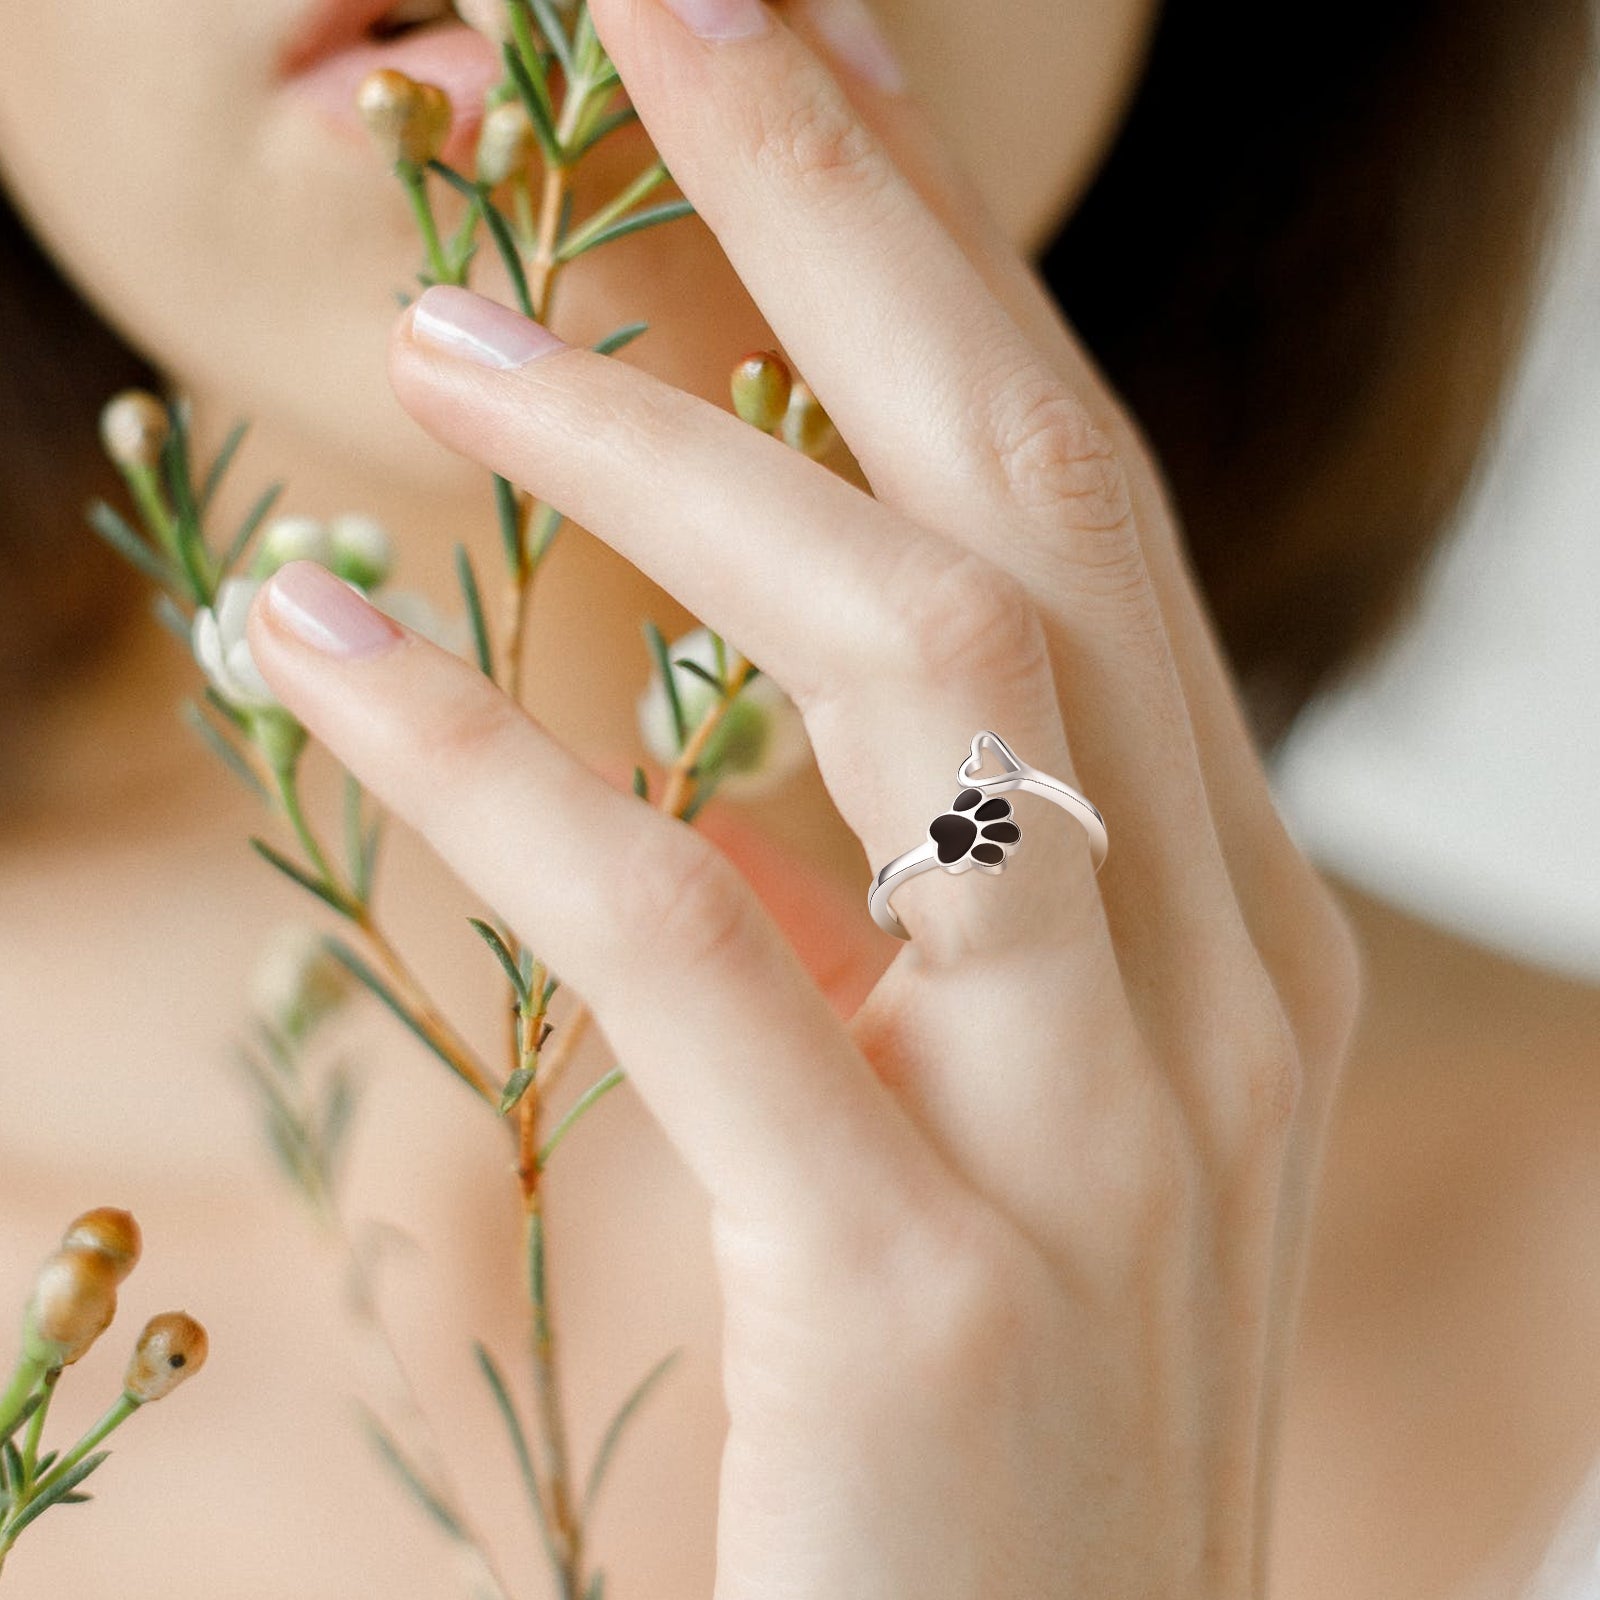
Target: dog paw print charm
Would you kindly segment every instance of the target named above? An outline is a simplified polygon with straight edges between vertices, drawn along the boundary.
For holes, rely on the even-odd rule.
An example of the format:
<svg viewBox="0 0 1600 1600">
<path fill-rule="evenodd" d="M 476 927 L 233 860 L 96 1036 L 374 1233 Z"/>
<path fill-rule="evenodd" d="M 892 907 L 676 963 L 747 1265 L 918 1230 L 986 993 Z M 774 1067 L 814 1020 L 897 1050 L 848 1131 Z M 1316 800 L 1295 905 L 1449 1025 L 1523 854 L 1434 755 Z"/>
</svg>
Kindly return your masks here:
<svg viewBox="0 0 1600 1600">
<path fill-rule="evenodd" d="M 956 797 L 951 809 L 935 818 L 929 826 L 929 835 L 936 848 L 938 862 L 950 873 L 960 873 L 974 868 L 998 876 L 1022 837 L 1009 801 L 999 795 L 986 798 L 976 788 L 966 788 Z"/>
</svg>

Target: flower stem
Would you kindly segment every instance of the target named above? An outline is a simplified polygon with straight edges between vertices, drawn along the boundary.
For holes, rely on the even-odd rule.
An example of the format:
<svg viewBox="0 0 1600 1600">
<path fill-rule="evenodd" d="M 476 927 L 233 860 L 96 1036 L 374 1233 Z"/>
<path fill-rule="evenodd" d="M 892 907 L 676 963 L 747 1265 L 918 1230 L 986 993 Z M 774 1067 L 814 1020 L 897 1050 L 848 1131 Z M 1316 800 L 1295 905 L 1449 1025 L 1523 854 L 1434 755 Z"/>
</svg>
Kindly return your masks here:
<svg viewBox="0 0 1600 1600">
<path fill-rule="evenodd" d="M 0 1398 L 0 1443 L 9 1438 L 21 1421 L 23 1412 L 48 1372 L 46 1362 L 31 1359 L 24 1353 L 19 1359 L 5 1393 Z"/>
<path fill-rule="evenodd" d="M 397 164 L 396 171 L 407 194 L 423 241 L 430 274 L 438 283 L 453 282 L 453 275 L 447 262 L 428 193 L 425 169 L 415 163 L 403 161 Z"/>
<path fill-rule="evenodd" d="M 99 1420 L 51 1469 L 35 1486 L 34 1497 L 43 1492 L 65 1475 L 138 1409 L 141 1402 L 124 1391 Z"/>
<path fill-rule="evenodd" d="M 39 1403 L 29 1419 L 21 1453 L 22 1471 L 22 1482 L 19 1493 L 19 1501 L 24 1502 L 31 1496 L 37 1464 L 38 1451 L 44 1424 L 58 1381 L 61 1369 L 55 1368 L 46 1373 L 42 1381 L 42 1391 Z"/>
</svg>

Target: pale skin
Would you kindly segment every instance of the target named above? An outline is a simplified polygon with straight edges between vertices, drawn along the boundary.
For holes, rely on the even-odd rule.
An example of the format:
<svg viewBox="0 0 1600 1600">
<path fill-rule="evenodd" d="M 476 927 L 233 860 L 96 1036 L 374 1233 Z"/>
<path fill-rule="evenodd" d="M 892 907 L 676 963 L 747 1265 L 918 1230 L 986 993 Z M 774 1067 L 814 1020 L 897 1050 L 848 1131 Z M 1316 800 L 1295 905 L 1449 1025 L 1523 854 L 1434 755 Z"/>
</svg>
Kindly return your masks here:
<svg viewBox="0 0 1600 1600">
<path fill-rule="evenodd" d="M 771 327 L 825 397 L 878 495 L 876 502 L 662 383 L 571 351 L 493 372 L 425 346 L 408 317 L 392 329 L 389 374 L 400 404 L 443 443 L 568 506 L 595 535 L 745 647 L 800 701 L 848 838 L 830 854 L 842 882 L 907 847 L 941 805 L 974 727 L 1000 725 L 1025 758 L 1083 787 L 1111 823 L 1112 855 L 1098 878 L 1070 821 L 1022 801 L 1026 849 L 1003 878 L 920 879 L 899 900 L 914 937 L 849 1026 L 839 1021 L 742 882 L 697 840 L 591 776 L 552 734 L 573 712 L 515 716 L 461 668 L 415 640 L 353 661 L 306 649 L 264 603 L 252 631 L 260 663 L 287 700 L 588 998 L 633 1081 L 639 1108 L 590 1151 L 610 1185 L 629 1182 L 631 1150 L 659 1151 L 658 1250 L 687 1254 L 696 1308 L 721 1292 L 729 1431 L 722 1459 L 709 1390 L 651 1494 L 689 1477 L 717 1500 L 719 1594 L 1250 1593 L 1261 1589 L 1271 1486 L 1285 1484 L 1274 1593 L 1448 1593 L 1494 1545 L 1475 1530 L 1544 1509 L 1582 1454 L 1577 1353 L 1600 1309 L 1573 1303 L 1557 1333 L 1529 1349 L 1517 1307 L 1561 1278 L 1570 1254 L 1524 1262 L 1504 1295 L 1468 1295 L 1476 1318 L 1519 1354 L 1470 1386 L 1471 1404 L 1540 1419 L 1520 1477 L 1473 1472 L 1448 1385 L 1412 1434 L 1406 1494 L 1372 1495 L 1410 1367 L 1374 1359 L 1352 1402 L 1345 1326 L 1355 1317 L 1375 1347 L 1416 1338 L 1446 1373 L 1465 1341 L 1447 1313 L 1390 1318 L 1359 1229 L 1378 1227 L 1402 1277 L 1417 1141 L 1392 1138 L 1445 1093 L 1427 1063 L 1470 1077 L 1483 1108 L 1436 1137 L 1446 1207 L 1501 1193 L 1502 1230 L 1543 1191 L 1503 1150 L 1580 1151 L 1599 1114 L 1581 1072 L 1593 994 L 1518 971 L 1326 886 L 1292 847 L 1274 813 L 1147 458 L 1017 260 L 1030 208 L 992 181 L 1003 223 L 987 223 L 944 166 L 914 104 L 829 69 L 788 31 L 705 45 L 644 0 L 594 8 L 653 135 Z M 1314 1282 L 1294 1428 L 1280 1437 L 1292 1314 L 1318 1152 L 1363 993 L 1369 999 L 1330 1169 L 1332 1281 Z M 578 1289 L 569 1344 L 590 1350 L 578 1377 L 615 1391 L 637 1363 L 604 1360 L 614 1326 Z M 327 1577 L 337 1537 L 301 1554 L 274 1540 L 276 1577 Z M 632 621 L 638 597 L 586 554 L 597 595 Z M 50 859 L 61 886 L 80 873 L 65 805 Z M 1485 962 L 1499 981 L 1490 1011 L 1526 1058 L 1484 1043 Z M 1033 211 L 1081 179 L 1059 164 L 1034 178 Z M 615 1535 L 640 1575 L 662 1570 L 642 1532 Z M 712 1255 L 692 1251 L 681 1218 L 703 1199 Z M 709 1589 L 706 1545 L 673 1568 Z M 803 570 L 815 610 L 787 603 Z M 34 995 L 38 1036 L 61 1029 Z M 195 1225 L 175 1196 L 166 1231 Z M 1357 930 L 1384 960 L 1357 962 Z M 161 1050 L 146 1082 L 172 1080 Z"/>
</svg>

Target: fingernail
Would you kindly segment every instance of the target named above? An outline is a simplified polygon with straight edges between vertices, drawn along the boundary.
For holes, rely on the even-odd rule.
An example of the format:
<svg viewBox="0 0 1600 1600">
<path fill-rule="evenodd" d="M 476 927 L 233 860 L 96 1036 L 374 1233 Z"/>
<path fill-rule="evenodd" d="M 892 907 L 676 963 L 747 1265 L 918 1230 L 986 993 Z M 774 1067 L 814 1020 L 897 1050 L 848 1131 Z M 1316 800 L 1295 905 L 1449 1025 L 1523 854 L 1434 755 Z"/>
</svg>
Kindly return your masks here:
<svg viewBox="0 0 1600 1600">
<path fill-rule="evenodd" d="M 404 636 L 399 625 L 364 599 L 353 586 L 315 562 L 300 560 L 284 565 L 269 581 L 265 598 L 272 620 L 309 647 L 325 655 L 349 659 L 375 656 L 392 647 Z"/>
<path fill-rule="evenodd" d="M 428 288 L 412 307 L 411 330 L 414 339 L 444 352 L 490 368 L 504 370 L 519 367 L 533 359 L 564 347 L 561 341 L 540 324 L 499 303 L 468 290 L 450 285 L 435 285 Z"/>
<path fill-rule="evenodd" d="M 906 86 L 903 70 L 881 27 L 864 0 L 806 0 L 806 14 L 832 54 L 845 66 L 866 82 L 882 92 L 896 94 L 903 92 Z"/>
<path fill-rule="evenodd" d="M 706 40 L 723 41 L 754 37 L 771 27 L 771 17 L 763 0 L 662 0 L 663 4 L 694 34 Z"/>
</svg>

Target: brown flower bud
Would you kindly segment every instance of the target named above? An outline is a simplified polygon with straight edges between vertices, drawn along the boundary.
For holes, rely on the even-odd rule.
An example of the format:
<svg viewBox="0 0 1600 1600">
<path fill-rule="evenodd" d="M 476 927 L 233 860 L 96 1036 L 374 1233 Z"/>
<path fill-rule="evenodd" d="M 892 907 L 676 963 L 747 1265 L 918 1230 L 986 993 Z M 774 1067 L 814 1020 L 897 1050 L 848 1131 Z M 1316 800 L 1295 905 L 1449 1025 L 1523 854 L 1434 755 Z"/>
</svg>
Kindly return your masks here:
<svg viewBox="0 0 1600 1600">
<path fill-rule="evenodd" d="M 790 399 L 794 380 L 787 364 L 775 352 L 765 351 L 748 355 L 734 370 L 731 381 L 732 398 L 735 410 L 743 420 L 765 433 L 772 433 L 782 424 Z"/>
<path fill-rule="evenodd" d="M 98 1249 L 66 1248 L 53 1255 L 39 1273 L 25 1314 L 24 1341 L 30 1353 L 52 1365 L 69 1365 L 81 1357 L 110 1324 L 115 1314 L 118 1273 L 110 1259 Z"/>
<path fill-rule="evenodd" d="M 476 153 L 476 169 L 479 180 L 493 187 L 527 166 L 532 156 L 535 140 L 533 127 L 526 108 L 520 99 L 503 101 L 489 108 L 484 114 Z"/>
<path fill-rule="evenodd" d="M 811 390 L 804 382 L 797 380 L 794 384 L 781 426 L 781 436 L 784 442 L 812 459 L 821 459 L 833 448 L 838 438 L 836 429 Z"/>
<path fill-rule="evenodd" d="M 130 389 L 117 394 L 102 409 L 99 422 L 102 445 L 110 459 L 120 468 L 152 467 L 157 464 L 170 433 L 170 422 L 167 408 L 159 398 L 144 390 Z"/>
<path fill-rule="evenodd" d="M 62 1239 L 62 1249 L 80 1249 L 97 1251 L 109 1260 L 119 1283 L 127 1277 L 139 1260 L 142 1248 L 142 1235 L 135 1218 L 127 1211 L 103 1206 L 82 1214 L 70 1224 Z"/>
<path fill-rule="evenodd" d="M 124 1390 L 129 1397 L 142 1404 L 160 1400 L 204 1365 L 208 1352 L 208 1337 L 203 1326 L 184 1312 L 170 1312 L 158 1315 L 148 1322 L 140 1336 L 125 1375 Z"/>
<path fill-rule="evenodd" d="M 390 161 L 422 165 L 439 155 L 449 131 L 452 111 L 448 97 L 438 86 L 418 82 L 396 69 L 377 69 L 363 77 L 357 89 L 356 106 L 374 142 Z"/>
</svg>

